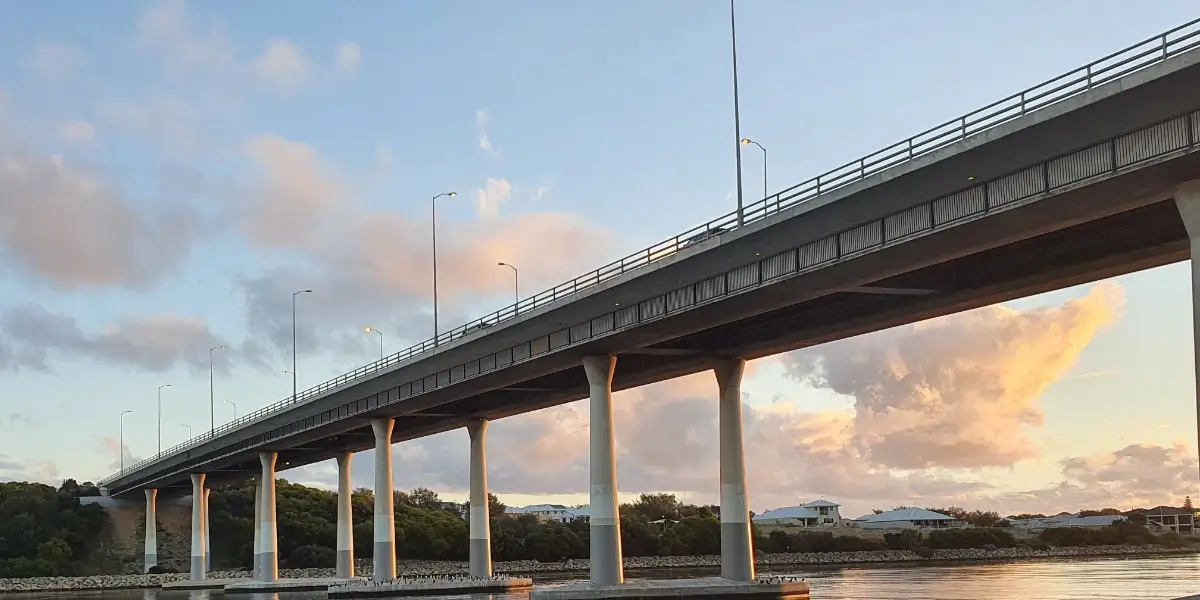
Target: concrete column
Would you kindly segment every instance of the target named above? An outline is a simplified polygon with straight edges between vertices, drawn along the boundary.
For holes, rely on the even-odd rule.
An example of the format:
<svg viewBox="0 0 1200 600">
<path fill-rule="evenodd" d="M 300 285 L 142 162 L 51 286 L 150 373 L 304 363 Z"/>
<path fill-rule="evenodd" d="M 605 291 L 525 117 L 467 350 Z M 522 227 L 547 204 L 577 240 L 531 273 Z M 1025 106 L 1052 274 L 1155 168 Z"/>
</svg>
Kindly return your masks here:
<svg viewBox="0 0 1200 600">
<path fill-rule="evenodd" d="M 393 419 L 387 418 L 371 419 L 371 424 L 375 439 L 375 466 L 374 493 L 375 499 L 373 520 L 374 530 L 373 561 L 375 582 L 396 579 L 395 533 L 391 439 L 394 423 Z"/>
<path fill-rule="evenodd" d="M 594 356 L 583 358 L 583 364 L 589 385 L 590 423 L 590 582 L 595 585 L 613 585 L 623 583 L 623 561 L 617 493 L 617 477 L 613 433 L 611 384 L 616 362 L 616 356 Z"/>
<path fill-rule="evenodd" d="M 263 490 L 261 474 L 254 478 L 255 492 L 254 499 L 253 549 L 251 570 L 253 579 L 258 579 L 260 575 L 260 567 L 262 547 L 261 529 L 262 521 L 262 492 Z"/>
<path fill-rule="evenodd" d="M 261 505 L 259 581 L 272 582 L 278 581 L 278 544 L 276 524 L 275 467 L 278 455 L 274 452 L 260 452 L 259 457 L 262 470 L 261 489 L 262 501 Z"/>
<path fill-rule="evenodd" d="M 470 439 L 470 460 L 469 575 L 477 577 L 492 577 L 490 537 L 490 518 L 486 466 L 486 436 L 488 421 L 481 419 L 467 426 Z"/>
<path fill-rule="evenodd" d="M 337 457 L 339 477 L 338 494 L 337 523 L 336 578 L 354 578 L 353 525 L 351 471 L 351 465 L 353 453 L 347 452 Z"/>
<path fill-rule="evenodd" d="M 205 488 L 203 495 L 203 511 L 204 527 L 205 549 L 205 573 L 211 572 L 212 568 L 212 558 L 211 529 L 209 506 L 211 488 Z"/>
<path fill-rule="evenodd" d="M 1194 359 L 1194 376 L 1197 380 L 1197 431 L 1200 436 L 1200 302 L 1197 298 L 1200 293 L 1200 179 L 1186 182 L 1176 189 L 1174 197 L 1177 208 L 1190 239 L 1191 261 L 1191 281 L 1193 312 Z"/>
<path fill-rule="evenodd" d="M 151 568 L 157 565 L 156 498 L 158 489 L 144 489 L 146 500 L 145 536 L 144 549 L 144 566 L 145 572 L 149 572 Z"/>
<path fill-rule="evenodd" d="M 204 533 L 204 493 L 205 473 L 195 473 L 190 475 L 192 486 L 192 516 L 190 577 L 191 581 L 203 581 L 206 577 L 204 566 L 205 546 Z"/>
<path fill-rule="evenodd" d="M 725 579 L 736 581 L 752 581 L 756 577 L 746 489 L 746 476 L 741 409 L 741 391 L 740 386 L 745 364 L 744 360 L 724 360 L 714 368 L 719 388 L 720 508 L 721 536 L 721 576 Z"/>
</svg>

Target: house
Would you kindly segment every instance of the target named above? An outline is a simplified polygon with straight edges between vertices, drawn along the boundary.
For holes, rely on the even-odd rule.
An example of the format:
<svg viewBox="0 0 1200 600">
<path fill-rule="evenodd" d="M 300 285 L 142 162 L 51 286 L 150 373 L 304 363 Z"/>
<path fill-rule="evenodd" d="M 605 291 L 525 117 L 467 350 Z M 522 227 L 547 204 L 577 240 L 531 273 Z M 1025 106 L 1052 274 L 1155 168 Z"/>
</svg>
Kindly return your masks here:
<svg viewBox="0 0 1200 600">
<path fill-rule="evenodd" d="M 818 500 L 796 506 L 779 508 L 767 511 L 752 518 L 753 523 L 757 525 L 787 525 L 803 527 L 836 527 L 841 525 L 842 518 L 839 511 L 840 505 L 824 500 Z"/>
<path fill-rule="evenodd" d="M 1174 532 L 1184 535 L 1194 535 L 1195 516 L 1192 510 L 1183 508 L 1164 506 L 1159 506 L 1152 509 L 1139 509 L 1126 513 L 1127 517 L 1137 514 L 1144 515 L 1148 527 L 1155 529 L 1160 529 Z"/>
<path fill-rule="evenodd" d="M 1076 514 L 1068 514 L 1041 518 L 1019 519 L 1012 518 L 1008 519 L 1012 527 L 1036 533 L 1049 528 L 1068 527 L 1095 528 L 1105 527 L 1127 519 L 1124 515 L 1100 515 L 1081 517 Z"/>
<path fill-rule="evenodd" d="M 963 527 L 964 523 L 950 516 L 920 508 L 904 508 L 871 515 L 867 515 L 855 520 L 862 529 L 915 529 Z"/>
<path fill-rule="evenodd" d="M 548 521 L 566 523 L 578 519 L 590 520 L 590 513 L 588 507 L 575 508 L 556 504 L 541 504 L 522 507 L 507 507 L 504 514 L 513 517 L 519 517 L 525 515 L 532 515 L 540 521 Z"/>
</svg>

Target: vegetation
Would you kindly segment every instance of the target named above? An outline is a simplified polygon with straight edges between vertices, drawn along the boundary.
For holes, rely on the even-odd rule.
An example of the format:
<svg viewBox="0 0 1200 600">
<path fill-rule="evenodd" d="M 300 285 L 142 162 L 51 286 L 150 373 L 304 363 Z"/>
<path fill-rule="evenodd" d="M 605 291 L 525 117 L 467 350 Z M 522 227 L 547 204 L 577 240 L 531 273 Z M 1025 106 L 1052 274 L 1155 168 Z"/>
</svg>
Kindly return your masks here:
<svg viewBox="0 0 1200 600">
<path fill-rule="evenodd" d="M 81 486 L 73 480 L 66 480 L 58 490 L 50 486 L 33 483 L 0 483 L 0 577 L 25 577 L 86 574 L 90 572 L 88 559 L 96 546 L 108 521 L 102 507 L 95 505 L 80 505 L 80 496 L 99 495 L 90 482 Z"/>
</svg>

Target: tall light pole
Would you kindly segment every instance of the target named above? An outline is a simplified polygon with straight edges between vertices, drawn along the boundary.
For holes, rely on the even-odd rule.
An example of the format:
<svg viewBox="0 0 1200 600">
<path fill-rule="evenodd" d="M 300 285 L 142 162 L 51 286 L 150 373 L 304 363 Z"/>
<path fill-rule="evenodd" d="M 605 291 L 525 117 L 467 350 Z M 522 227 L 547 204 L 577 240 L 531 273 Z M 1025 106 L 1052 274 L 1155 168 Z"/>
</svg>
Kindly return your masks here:
<svg viewBox="0 0 1200 600">
<path fill-rule="evenodd" d="M 433 271 L 432 275 L 433 289 L 433 310 L 434 332 L 434 342 L 436 346 L 438 342 L 438 314 L 437 281 L 437 255 L 436 232 L 436 200 L 441 197 L 453 197 L 457 195 L 456 192 L 451 192 L 443 193 L 433 196 L 431 203 L 431 224 L 433 256 L 432 263 Z"/>
<path fill-rule="evenodd" d="M 158 454 L 161 455 L 162 437 L 162 405 L 161 400 L 163 388 L 171 387 L 171 384 L 163 384 L 158 387 L 157 397 L 158 399 L 157 405 L 158 415 Z"/>
<path fill-rule="evenodd" d="M 223 402 L 230 405 L 233 409 L 233 421 L 237 421 L 237 406 L 235 402 L 228 400 L 224 400 Z"/>
<path fill-rule="evenodd" d="M 291 372 L 293 381 L 293 393 L 292 400 L 294 404 L 297 397 L 297 375 L 296 377 L 297 353 L 296 298 L 299 294 L 306 293 L 312 293 L 311 289 L 295 291 L 292 296 L 292 322 L 293 344 L 293 368 Z"/>
<path fill-rule="evenodd" d="M 748 138 L 741 138 L 741 144 L 746 145 L 752 144 L 760 148 L 763 154 L 763 197 L 764 201 L 767 196 L 767 150 L 759 143 Z"/>
<path fill-rule="evenodd" d="M 188 432 L 188 439 L 191 440 L 194 436 L 193 431 L 191 426 L 187 424 L 182 423 L 179 425 L 183 428 L 186 428 Z"/>
<path fill-rule="evenodd" d="M 225 349 L 226 345 L 219 345 L 209 349 L 210 375 L 210 406 L 211 432 L 215 434 L 215 406 L 214 397 L 213 352 L 218 349 Z"/>
<path fill-rule="evenodd" d="M 505 262 L 499 262 L 497 266 L 506 266 L 513 270 L 514 296 L 514 313 L 516 304 L 519 304 L 519 270 L 514 266 Z"/>
<path fill-rule="evenodd" d="M 737 225 L 739 229 L 744 223 L 743 194 L 742 187 L 742 168 L 740 122 L 737 70 L 736 41 L 736 28 L 734 12 L 734 0 L 730 0 L 730 13 L 733 71 L 733 96 L 735 128 L 736 170 L 737 216 Z"/>
<path fill-rule="evenodd" d="M 378 334 L 379 338 L 380 350 L 380 360 L 383 360 L 384 356 L 384 347 L 383 336 L 382 332 L 378 330 L 371 327 L 367 327 L 363 330 L 367 333 L 374 333 Z"/>
<path fill-rule="evenodd" d="M 120 469 L 122 476 L 124 469 L 124 460 L 125 448 L 123 440 L 123 430 L 124 416 L 133 412 L 132 410 L 125 410 L 120 413 L 119 444 L 120 465 Z"/>
</svg>

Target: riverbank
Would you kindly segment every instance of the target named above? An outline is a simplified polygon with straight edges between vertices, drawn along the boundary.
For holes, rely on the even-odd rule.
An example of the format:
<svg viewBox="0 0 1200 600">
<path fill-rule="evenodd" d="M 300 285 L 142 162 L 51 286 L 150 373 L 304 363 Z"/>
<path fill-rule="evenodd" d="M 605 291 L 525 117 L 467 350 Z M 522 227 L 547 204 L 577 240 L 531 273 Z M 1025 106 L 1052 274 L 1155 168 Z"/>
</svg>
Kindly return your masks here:
<svg viewBox="0 0 1200 600">
<path fill-rule="evenodd" d="M 912 551 L 868 551 L 864 552 L 759 554 L 755 562 L 762 570 L 776 570 L 787 567 L 836 566 L 941 562 L 1057 559 L 1195 554 L 1200 551 L 1198 547 L 1172 548 L 1157 546 L 1094 546 L 1086 547 L 1050 548 L 1043 550 L 1025 548 L 950 550 L 936 550 L 931 558 L 922 558 Z M 16 579 L 0 579 L 0 593 L 156 588 L 166 583 L 188 579 L 187 573 L 173 574 L 154 574 L 104 575 L 81 577 L 47 577 Z M 589 562 L 586 558 L 561 562 L 515 561 L 494 563 L 494 572 L 512 575 L 580 574 L 588 572 Z M 719 567 L 720 556 L 680 556 L 676 557 L 629 557 L 623 562 L 628 571 Z M 402 560 L 398 562 L 398 574 L 411 577 L 466 574 L 467 562 Z M 302 578 L 333 577 L 334 569 L 280 569 L 280 578 Z M 235 579 L 250 577 L 246 571 L 217 571 L 209 574 L 209 578 Z M 369 561 L 360 561 L 359 576 L 370 576 L 372 572 Z"/>
</svg>

